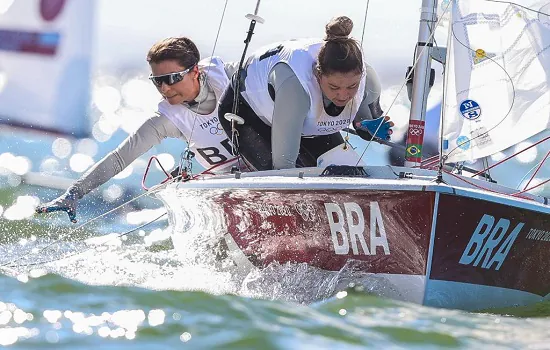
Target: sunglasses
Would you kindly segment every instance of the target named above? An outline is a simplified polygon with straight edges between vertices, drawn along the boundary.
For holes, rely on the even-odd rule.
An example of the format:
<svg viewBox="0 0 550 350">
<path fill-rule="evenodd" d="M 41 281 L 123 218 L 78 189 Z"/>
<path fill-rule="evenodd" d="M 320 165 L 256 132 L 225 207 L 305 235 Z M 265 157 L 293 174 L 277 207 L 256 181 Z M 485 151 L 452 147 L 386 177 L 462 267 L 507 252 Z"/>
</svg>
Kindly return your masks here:
<svg viewBox="0 0 550 350">
<path fill-rule="evenodd" d="M 155 86 L 159 88 L 161 87 L 163 83 L 169 86 L 173 85 L 183 80 L 186 74 L 190 72 L 194 67 L 196 65 L 193 65 L 183 71 L 156 76 L 150 75 L 149 79 L 152 81 Z"/>
</svg>

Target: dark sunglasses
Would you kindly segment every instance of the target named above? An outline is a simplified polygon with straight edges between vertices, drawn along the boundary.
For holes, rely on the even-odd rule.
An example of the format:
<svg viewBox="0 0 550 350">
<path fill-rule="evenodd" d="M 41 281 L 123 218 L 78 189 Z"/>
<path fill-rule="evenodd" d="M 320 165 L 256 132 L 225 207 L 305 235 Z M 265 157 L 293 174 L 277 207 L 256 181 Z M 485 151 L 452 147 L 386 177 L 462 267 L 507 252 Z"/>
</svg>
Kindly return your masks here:
<svg viewBox="0 0 550 350">
<path fill-rule="evenodd" d="M 156 76 L 150 75 L 149 79 L 152 81 L 155 86 L 159 88 L 161 87 L 163 83 L 169 86 L 173 85 L 183 80 L 186 74 L 190 72 L 194 67 L 196 65 L 193 65 L 183 71 Z"/>
</svg>

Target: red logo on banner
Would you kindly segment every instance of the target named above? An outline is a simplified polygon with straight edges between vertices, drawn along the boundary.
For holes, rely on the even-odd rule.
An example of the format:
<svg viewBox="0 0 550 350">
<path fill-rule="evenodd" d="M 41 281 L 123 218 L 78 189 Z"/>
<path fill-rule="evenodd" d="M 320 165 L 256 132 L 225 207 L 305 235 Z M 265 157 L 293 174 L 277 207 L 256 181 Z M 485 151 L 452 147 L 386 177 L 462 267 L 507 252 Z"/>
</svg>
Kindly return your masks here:
<svg viewBox="0 0 550 350">
<path fill-rule="evenodd" d="M 66 3 L 66 0 L 40 0 L 40 13 L 42 17 L 45 21 L 52 21 L 60 14 Z"/>
</svg>

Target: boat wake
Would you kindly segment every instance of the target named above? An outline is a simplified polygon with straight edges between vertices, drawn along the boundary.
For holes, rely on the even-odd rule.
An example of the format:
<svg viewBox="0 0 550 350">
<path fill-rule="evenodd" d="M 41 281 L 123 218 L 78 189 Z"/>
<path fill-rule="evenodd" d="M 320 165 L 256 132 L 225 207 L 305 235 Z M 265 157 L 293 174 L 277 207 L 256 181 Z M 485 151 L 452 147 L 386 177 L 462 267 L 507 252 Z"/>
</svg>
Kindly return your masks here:
<svg viewBox="0 0 550 350">
<path fill-rule="evenodd" d="M 220 237 L 221 221 L 208 209 L 189 198 L 188 205 L 189 211 L 181 211 L 176 215 L 183 215 L 175 221 L 188 223 L 186 230 L 176 239 L 177 245 L 170 242 L 172 226 L 161 229 L 157 228 L 150 231 L 141 230 L 125 237 L 115 232 L 78 241 L 59 241 L 48 249 L 40 250 L 50 243 L 44 238 L 26 241 L 24 245 L 19 242 L 4 243 L 5 256 L 11 263 L 9 267 L 3 267 L 4 273 L 17 278 L 23 282 L 52 273 L 90 285 L 140 287 L 155 290 L 203 291 L 212 294 L 233 294 L 252 298 L 309 303 L 328 298 L 351 286 L 355 286 L 358 291 L 377 294 L 387 294 L 392 288 L 381 276 L 362 274 L 362 282 L 358 282 L 353 262 L 349 262 L 338 272 L 325 271 L 302 263 L 288 264 L 273 263 L 262 269 L 242 270 L 234 261 Z"/>
</svg>

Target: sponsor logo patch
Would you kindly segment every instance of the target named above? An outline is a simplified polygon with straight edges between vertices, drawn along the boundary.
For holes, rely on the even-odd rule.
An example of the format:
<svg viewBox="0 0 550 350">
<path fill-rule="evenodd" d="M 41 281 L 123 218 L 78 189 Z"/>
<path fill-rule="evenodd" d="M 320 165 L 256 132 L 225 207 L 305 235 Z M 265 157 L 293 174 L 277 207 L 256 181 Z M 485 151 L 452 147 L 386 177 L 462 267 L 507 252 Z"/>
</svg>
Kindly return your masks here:
<svg viewBox="0 0 550 350">
<path fill-rule="evenodd" d="M 467 99 L 469 100 L 464 100 L 460 105 L 460 112 L 463 117 L 469 120 L 474 120 L 478 119 L 481 115 L 481 109 L 479 105 L 476 101 Z"/>
<path fill-rule="evenodd" d="M 457 139 L 457 147 L 458 147 L 463 150 L 468 150 L 470 147 L 470 139 L 466 136 L 459 136 Z"/>
</svg>

